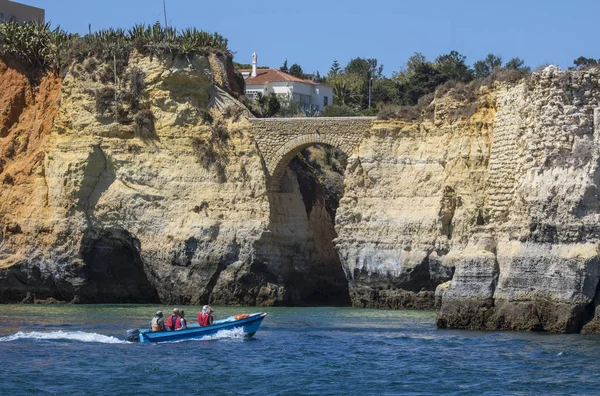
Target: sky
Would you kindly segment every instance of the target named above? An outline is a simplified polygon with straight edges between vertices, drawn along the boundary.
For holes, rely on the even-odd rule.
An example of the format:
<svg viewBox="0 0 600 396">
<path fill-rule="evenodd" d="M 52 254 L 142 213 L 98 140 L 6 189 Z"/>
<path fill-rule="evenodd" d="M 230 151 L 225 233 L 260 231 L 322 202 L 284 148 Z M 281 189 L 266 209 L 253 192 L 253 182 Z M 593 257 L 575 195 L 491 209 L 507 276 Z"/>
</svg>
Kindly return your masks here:
<svg viewBox="0 0 600 396">
<path fill-rule="evenodd" d="M 306 73 L 318 72 L 325 76 L 335 58 L 344 67 L 353 57 L 376 58 L 387 76 L 404 68 L 408 58 L 418 51 L 432 61 L 438 56 L 455 50 L 466 56 L 469 65 L 491 53 L 501 56 L 506 61 L 517 56 L 533 69 L 550 62 L 566 70 L 578 56 L 600 58 L 598 43 L 598 18 L 600 14 L 600 0 L 495 0 L 385 0 L 369 1 L 361 0 L 245 1 L 165 0 L 168 24 L 179 28 L 192 27 L 211 32 L 217 32 L 227 38 L 236 63 L 251 63 L 251 53 L 257 52 L 259 66 L 279 68 L 286 58 L 289 66 L 297 62 Z M 89 24 L 96 30 L 111 27 L 130 27 L 137 23 L 164 21 L 163 0 L 16 0 L 46 10 L 46 20 L 72 33 L 87 34 Z"/>
</svg>

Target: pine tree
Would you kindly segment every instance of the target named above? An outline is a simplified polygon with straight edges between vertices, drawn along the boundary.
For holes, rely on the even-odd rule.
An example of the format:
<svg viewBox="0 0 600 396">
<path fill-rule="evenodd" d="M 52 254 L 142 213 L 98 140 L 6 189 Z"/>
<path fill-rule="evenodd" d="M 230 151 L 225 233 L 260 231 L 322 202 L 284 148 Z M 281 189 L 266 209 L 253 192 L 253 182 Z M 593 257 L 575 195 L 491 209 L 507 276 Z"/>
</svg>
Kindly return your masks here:
<svg viewBox="0 0 600 396">
<path fill-rule="evenodd" d="M 337 59 L 334 59 L 334 60 L 330 69 L 329 74 L 330 77 L 334 77 L 340 73 L 342 69 Z"/>
<path fill-rule="evenodd" d="M 290 74 L 298 78 L 304 79 L 305 77 L 305 75 L 301 67 L 297 64 L 293 64 L 289 69 L 289 74 Z"/>
<path fill-rule="evenodd" d="M 280 68 L 278 69 L 281 71 L 287 73 L 289 72 L 288 68 L 288 64 L 287 57 L 284 62 Z"/>
</svg>

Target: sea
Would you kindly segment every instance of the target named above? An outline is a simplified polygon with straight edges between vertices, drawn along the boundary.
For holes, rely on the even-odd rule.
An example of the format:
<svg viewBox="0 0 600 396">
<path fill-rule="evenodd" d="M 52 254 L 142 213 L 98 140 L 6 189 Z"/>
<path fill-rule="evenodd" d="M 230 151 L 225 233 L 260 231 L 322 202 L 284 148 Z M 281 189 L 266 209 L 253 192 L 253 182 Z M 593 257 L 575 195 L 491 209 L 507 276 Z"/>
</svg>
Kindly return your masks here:
<svg viewBox="0 0 600 396">
<path fill-rule="evenodd" d="M 146 328 L 156 310 L 171 311 L 175 307 L 146 305 L 0 305 L 0 394 L 7 395 L 319 395 L 600 395 L 600 336 L 591 336 L 517 332 L 489 332 L 437 329 L 434 311 L 397 311 L 345 308 L 215 307 L 217 319 L 240 313 L 264 312 L 268 313 L 257 333 L 251 338 L 236 330 L 223 331 L 206 339 L 154 344 L 131 343 L 124 340 L 129 328 Z M 184 306 L 188 320 L 194 320 L 200 307 Z"/>
</svg>

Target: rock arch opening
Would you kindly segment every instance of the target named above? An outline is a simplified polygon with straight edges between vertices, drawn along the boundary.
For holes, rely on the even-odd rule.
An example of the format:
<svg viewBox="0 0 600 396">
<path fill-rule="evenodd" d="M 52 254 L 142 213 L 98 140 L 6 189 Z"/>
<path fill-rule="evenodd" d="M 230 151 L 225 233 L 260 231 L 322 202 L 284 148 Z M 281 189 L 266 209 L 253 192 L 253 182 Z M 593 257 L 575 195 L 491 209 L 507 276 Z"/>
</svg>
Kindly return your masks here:
<svg viewBox="0 0 600 396">
<path fill-rule="evenodd" d="M 333 242 L 336 237 L 335 224 L 335 214 L 342 193 L 345 164 L 332 173 L 338 173 L 339 193 L 332 193 L 326 177 L 327 167 L 314 161 L 317 157 L 336 161 L 350 156 L 358 146 L 362 138 L 372 127 L 374 117 L 306 117 L 294 118 L 248 119 L 252 125 L 252 133 L 264 162 L 270 209 L 269 229 L 258 242 L 254 271 L 264 275 L 266 286 L 258 295 L 257 304 L 274 305 L 350 305 L 349 285 Z"/>
<path fill-rule="evenodd" d="M 323 136 L 317 132 L 312 136 L 301 136 L 289 141 L 285 144 L 275 153 L 274 159 L 267 168 L 270 175 L 268 189 L 272 192 L 279 192 L 281 187 L 282 180 L 289 166 L 296 157 L 301 153 L 307 159 L 314 157 L 312 164 L 319 169 L 324 169 L 324 165 L 329 165 L 322 161 L 318 162 L 319 150 L 331 156 L 333 152 L 337 156 L 349 157 L 352 153 L 353 146 L 348 144 L 341 145 L 338 139 L 327 135 Z M 317 148 L 310 151 L 311 147 Z M 325 162 L 329 159 L 323 159 Z"/>
<path fill-rule="evenodd" d="M 279 285 L 283 284 L 285 295 L 280 296 L 282 305 L 321 305 L 350 306 L 349 286 L 333 242 L 336 237 L 335 226 L 335 215 L 343 190 L 343 176 L 348 155 L 332 146 L 319 144 L 306 144 L 291 151 L 291 155 L 281 156 L 290 159 L 285 163 L 279 164 L 281 178 L 277 182 L 277 188 L 269 190 L 270 214 L 269 234 L 262 242 L 262 253 L 272 272 L 279 274 Z"/>
</svg>

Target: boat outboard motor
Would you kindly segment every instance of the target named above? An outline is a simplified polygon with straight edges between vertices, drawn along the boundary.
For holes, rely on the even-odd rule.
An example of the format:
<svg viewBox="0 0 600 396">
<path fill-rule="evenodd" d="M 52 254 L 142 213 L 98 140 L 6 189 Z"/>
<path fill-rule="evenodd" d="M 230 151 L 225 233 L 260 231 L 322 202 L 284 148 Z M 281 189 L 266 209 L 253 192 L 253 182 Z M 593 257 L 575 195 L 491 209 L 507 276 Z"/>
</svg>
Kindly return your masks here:
<svg viewBox="0 0 600 396">
<path fill-rule="evenodd" d="M 126 341 L 133 342 L 139 342 L 139 336 L 140 332 L 139 329 L 128 329 L 126 333 Z"/>
</svg>

